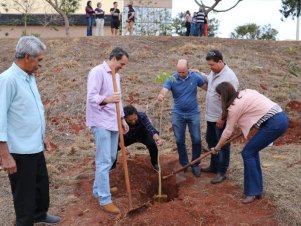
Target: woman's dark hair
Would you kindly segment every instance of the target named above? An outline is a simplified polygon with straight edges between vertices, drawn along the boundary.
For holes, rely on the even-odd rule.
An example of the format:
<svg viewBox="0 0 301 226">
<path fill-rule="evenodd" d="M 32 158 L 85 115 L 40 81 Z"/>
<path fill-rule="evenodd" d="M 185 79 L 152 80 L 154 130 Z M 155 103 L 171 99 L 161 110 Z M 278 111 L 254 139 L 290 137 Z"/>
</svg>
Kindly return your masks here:
<svg viewBox="0 0 301 226">
<path fill-rule="evenodd" d="M 134 114 L 138 115 L 137 109 L 133 106 L 132 105 L 128 105 L 124 107 L 124 110 L 125 118 L 130 115 Z"/>
<path fill-rule="evenodd" d="M 110 60 L 114 57 L 115 57 L 117 61 L 121 60 L 121 58 L 125 55 L 129 60 L 129 56 L 127 52 L 121 48 L 119 47 L 117 47 L 113 49 L 110 55 L 109 60 Z"/>
<path fill-rule="evenodd" d="M 128 8 L 131 9 L 133 8 L 132 4 L 128 4 Z"/>
<path fill-rule="evenodd" d="M 91 6 L 90 5 L 92 1 L 87 1 L 87 6 Z"/>
<path fill-rule="evenodd" d="M 191 15 L 189 10 L 187 10 L 185 14 L 188 14 L 190 16 Z"/>
<path fill-rule="evenodd" d="M 231 83 L 227 82 L 221 82 L 216 88 L 216 92 L 221 96 L 222 110 L 222 119 L 225 120 L 227 119 L 228 113 L 228 109 L 233 103 L 236 98 L 238 98 L 239 92 L 237 92 Z"/>
</svg>

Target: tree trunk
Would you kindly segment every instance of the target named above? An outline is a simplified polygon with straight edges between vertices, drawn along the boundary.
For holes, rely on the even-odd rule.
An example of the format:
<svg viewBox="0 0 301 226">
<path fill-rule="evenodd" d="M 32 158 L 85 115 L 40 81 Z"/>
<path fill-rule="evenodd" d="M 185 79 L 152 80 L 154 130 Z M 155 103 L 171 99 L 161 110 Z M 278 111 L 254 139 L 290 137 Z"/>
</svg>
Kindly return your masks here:
<svg viewBox="0 0 301 226">
<path fill-rule="evenodd" d="M 296 40 L 299 41 L 299 37 L 300 25 L 300 16 L 297 17 L 297 21 L 296 25 L 297 23 L 296 27 L 297 25 L 296 30 Z"/>
<path fill-rule="evenodd" d="M 70 36 L 69 31 L 70 26 L 69 25 L 69 20 L 66 14 L 65 14 L 63 15 L 62 15 L 64 19 L 65 29 L 66 38 L 67 37 L 69 37 Z"/>
<path fill-rule="evenodd" d="M 52 0 L 44 0 L 47 2 L 61 15 L 64 19 L 65 29 L 65 33 L 68 38 L 69 36 L 69 20 L 65 12 L 62 9 L 61 10 L 57 4 L 57 1 L 53 2 Z"/>
</svg>

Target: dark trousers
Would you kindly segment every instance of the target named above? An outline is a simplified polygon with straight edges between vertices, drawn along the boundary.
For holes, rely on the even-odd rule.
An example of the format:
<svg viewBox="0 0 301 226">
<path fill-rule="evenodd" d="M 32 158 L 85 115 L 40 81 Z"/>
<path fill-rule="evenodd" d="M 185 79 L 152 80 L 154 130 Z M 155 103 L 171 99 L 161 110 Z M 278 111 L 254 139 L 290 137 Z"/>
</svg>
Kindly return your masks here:
<svg viewBox="0 0 301 226">
<path fill-rule="evenodd" d="M 210 166 L 213 171 L 213 172 L 218 173 L 222 175 L 225 175 L 227 171 L 229 165 L 230 159 L 230 144 L 223 146 L 221 150 L 216 154 L 215 155 L 211 155 L 211 159 Z M 226 124 L 225 124 L 223 128 L 217 128 L 216 126 L 216 122 L 207 122 L 206 140 L 209 147 L 210 148 L 215 147 L 219 140 L 222 134 Z"/>
<path fill-rule="evenodd" d="M 44 154 L 45 153 L 41 152 L 36 154 L 12 154 L 12 155 L 16 162 L 17 168 L 17 172 L 13 174 L 9 175 L 14 204 L 15 211 L 16 215 L 16 226 L 31 226 L 34 224 L 34 220 L 42 219 L 45 218 L 49 207 L 49 181 Z"/>
<path fill-rule="evenodd" d="M 124 140 L 125 146 L 128 146 L 134 143 L 140 143 L 144 144 L 147 148 L 149 152 L 151 160 L 151 163 L 153 166 L 159 163 L 157 162 L 158 154 L 158 150 L 157 145 L 155 141 L 151 135 L 147 133 L 148 134 L 144 134 L 144 136 L 139 137 L 135 138 L 131 138 L 124 136 Z M 116 167 L 117 159 L 117 157 L 114 163 L 111 168 L 112 169 L 114 169 Z M 120 150 L 121 149 L 119 145 L 118 150 Z"/>
<path fill-rule="evenodd" d="M 189 22 L 185 22 L 186 31 L 185 35 L 188 36 L 190 36 L 191 28 L 191 23 Z"/>
</svg>

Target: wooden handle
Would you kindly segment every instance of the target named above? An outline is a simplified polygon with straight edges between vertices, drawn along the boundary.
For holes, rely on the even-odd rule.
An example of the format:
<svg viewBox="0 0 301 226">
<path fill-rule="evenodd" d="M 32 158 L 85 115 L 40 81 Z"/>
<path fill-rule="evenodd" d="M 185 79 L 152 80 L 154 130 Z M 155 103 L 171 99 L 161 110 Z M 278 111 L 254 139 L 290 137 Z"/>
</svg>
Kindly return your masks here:
<svg viewBox="0 0 301 226">
<path fill-rule="evenodd" d="M 128 168 L 126 156 L 126 152 L 124 142 L 123 131 L 121 119 L 120 106 L 119 102 L 114 104 L 116 105 L 117 118 L 118 126 L 120 145 L 122 154 L 123 164 L 125 179 L 126 188 L 128 196 L 129 204 L 129 209 L 133 209 L 132 206 L 132 197 L 130 184 Z M 112 69 L 112 77 L 114 92 L 118 92 L 117 86 L 116 79 L 115 69 Z"/>
<path fill-rule="evenodd" d="M 183 167 L 178 169 L 174 171 L 170 174 L 162 177 L 164 179 L 166 179 L 174 175 L 175 174 L 180 172 L 184 170 L 201 160 L 205 158 L 213 153 L 213 151 L 211 151 L 201 156 L 196 159 L 195 159 Z M 225 143 L 224 145 L 226 145 L 232 142 L 232 141 L 237 139 L 238 138 L 243 134 L 241 133 L 238 134 L 234 136 Z"/>
</svg>

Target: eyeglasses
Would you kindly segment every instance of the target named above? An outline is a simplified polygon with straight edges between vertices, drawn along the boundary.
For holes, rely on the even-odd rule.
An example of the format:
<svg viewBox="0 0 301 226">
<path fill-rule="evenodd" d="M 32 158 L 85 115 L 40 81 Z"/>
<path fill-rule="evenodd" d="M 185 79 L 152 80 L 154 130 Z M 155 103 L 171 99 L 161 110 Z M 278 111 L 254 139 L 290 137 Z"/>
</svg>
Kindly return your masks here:
<svg viewBox="0 0 301 226">
<path fill-rule="evenodd" d="M 211 51 L 207 53 L 207 56 L 216 56 L 216 53 L 212 51 Z"/>
</svg>

